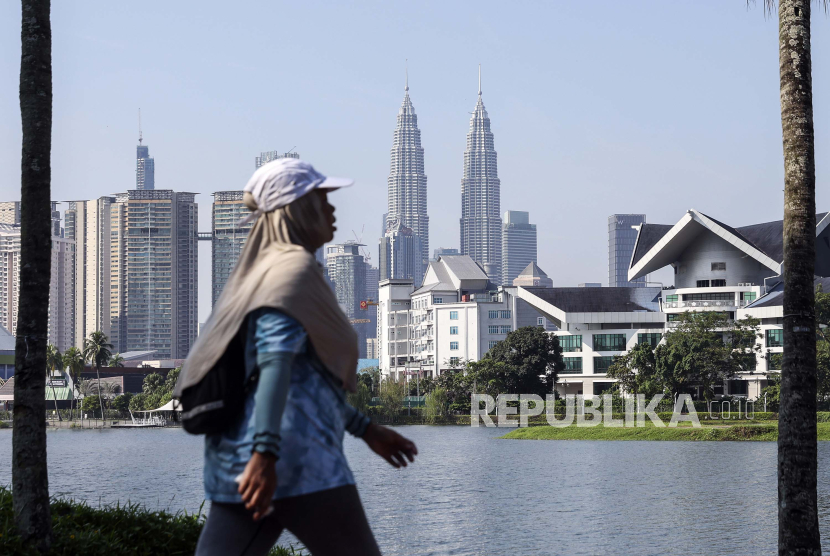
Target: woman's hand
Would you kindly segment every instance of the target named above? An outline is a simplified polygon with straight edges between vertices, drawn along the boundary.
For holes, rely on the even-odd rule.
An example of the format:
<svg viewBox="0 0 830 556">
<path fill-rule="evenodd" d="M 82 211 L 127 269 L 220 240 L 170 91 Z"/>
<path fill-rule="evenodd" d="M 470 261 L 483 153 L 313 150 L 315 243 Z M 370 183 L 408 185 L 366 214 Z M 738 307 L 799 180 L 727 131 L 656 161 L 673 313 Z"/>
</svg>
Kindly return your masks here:
<svg viewBox="0 0 830 556">
<path fill-rule="evenodd" d="M 364 440 L 373 451 L 382 457 L 391 465 L 396 468 L 405 467 L 407 466 L 406 458 L 410 462 L 414 462 L 414 456 L 418 453 L 415 444 L 391 429 L 374 423 L 370 423 L 363 436 Z"/>
<path fill-rule="evenodd" d="M 253 519 L 256 521 L 264 517 L 271 503 L 277 482 L 275 466 L 276 458 L 273 454 L 254 451 L 239 481 L 238 491 L 241 495 L 246 509 L 254 511 Z"/>
</svg>

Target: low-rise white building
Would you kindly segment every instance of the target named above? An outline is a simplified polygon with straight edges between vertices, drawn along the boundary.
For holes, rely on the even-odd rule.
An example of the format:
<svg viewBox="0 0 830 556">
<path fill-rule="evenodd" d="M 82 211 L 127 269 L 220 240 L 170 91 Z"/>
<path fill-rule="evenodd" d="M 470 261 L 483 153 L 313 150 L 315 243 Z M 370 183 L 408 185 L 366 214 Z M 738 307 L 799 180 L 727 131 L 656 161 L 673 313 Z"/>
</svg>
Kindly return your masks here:
<svg viewBox="0 0 830 556">
<path fill-rule="evenodd" d="M 637 288 L 622 287 L 602 288 L 528 288 L 518 287 L 515 296 L 560 328 L 554 334 L 558 337 L 566 368 L 558 375 L 557 390 L 560 395 L 599 395 L 612 387 L 614 380 L 606 378 L 606 372 L 614 357 L 622 354 L 638 343 L 646 342 L 655 346 L 662 340 L 666 317 L 660 310 L 661 287 Z"/>
<path fill-rule="evenodd" d="M 463 361 L 478 360 L 491 348 L 519 326 L 538 325 L 539 312 L 533 310 L 517 311 L 521 304 L 515 296 L 516 288 L 498 288 L 491 283 L 481 266 L 466 255 L 439 256 L 438 260 L 430 262 L 421 287 L 415 290 L 410 280 L 384 280 L 379 285 L 379 346 L 381 371 L 396 380 L 421 371 L 421 376 L 436 377 L 447 370 L 458 367 Z"/>
</svg>

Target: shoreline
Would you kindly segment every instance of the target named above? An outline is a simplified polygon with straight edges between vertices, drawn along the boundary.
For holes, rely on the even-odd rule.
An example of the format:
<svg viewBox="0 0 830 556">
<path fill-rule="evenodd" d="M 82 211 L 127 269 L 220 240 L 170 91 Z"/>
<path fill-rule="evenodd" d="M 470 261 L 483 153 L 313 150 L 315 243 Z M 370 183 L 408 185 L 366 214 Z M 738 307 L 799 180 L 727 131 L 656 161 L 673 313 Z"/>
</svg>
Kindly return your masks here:
<svg viewBox="0 0 830 556">
<path fill-rule="evenodd" d="M 764 421 L 730 425 L 704 425 L 698 428 L 689 426 L 675 427 L 656 427 L 650 423 L 643 427 L 605 427 L 601 424 L 593 427 L 579 427 L 572 425 L 565 427 L 553 427 L 546 425 L 515 429 L 500 437 L 500 439 L 517 440 L 584 440 L 607 441 L 759 441 L 774 442 L 778 440 L 778 421 Z M 830 441 L 830 423 L 818 423 L 817 441 Z"/>
</svg>

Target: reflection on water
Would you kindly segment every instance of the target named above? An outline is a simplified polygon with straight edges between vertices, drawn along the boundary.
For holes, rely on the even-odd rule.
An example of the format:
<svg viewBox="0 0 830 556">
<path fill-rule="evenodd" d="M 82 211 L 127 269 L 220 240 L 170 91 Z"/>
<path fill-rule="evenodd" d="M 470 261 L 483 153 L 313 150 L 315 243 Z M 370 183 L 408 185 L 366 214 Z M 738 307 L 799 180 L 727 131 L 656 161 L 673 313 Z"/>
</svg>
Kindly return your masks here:
<svg viewBox="0 0 830 556">
<path fill-rule="evenodd" d="M 753 555 L 775 553 L 777 540 L 776 509 L 776 447 L 775 443 L 731 442 L 620 442 L 499 440 L 504 429 L 411 426 L 398 429 L 417 443 L 421 454 L 414 467 L 397 471 L 370 452 L 361 441 L 348 438 L 346 448 L 371 524 L 386 556 L 455 554 L 552 555 L 721 553 Z M 201 480 L 202 439 L 177 429 L 152 430 L 50 431 L 48 438 L 50 492 L 101 503 L 130 500 L 155 508 L 198 510 L 203 498 Z M 830 468 L 830 443 L 819 443 L 819 499 L 824 551 L 830 550 L 830 489 L 826 470 Z M 0 484 L 11 482 L 11 431 L 0 431 Z"/>
</svg>

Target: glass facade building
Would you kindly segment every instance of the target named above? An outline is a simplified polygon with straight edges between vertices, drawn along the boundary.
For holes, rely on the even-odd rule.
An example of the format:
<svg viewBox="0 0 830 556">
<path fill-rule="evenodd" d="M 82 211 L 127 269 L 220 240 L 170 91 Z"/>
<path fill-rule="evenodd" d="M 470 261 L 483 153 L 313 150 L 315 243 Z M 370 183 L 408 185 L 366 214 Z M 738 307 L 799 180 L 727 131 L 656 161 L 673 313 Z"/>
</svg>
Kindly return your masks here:
<svg viewBox="0 0 830 556">
<path fill-rule="evenodd" d="M 628 271 L 638 235 L 638 227 L 646 222 L 646 216 L 642 214 L 615 214 L 608 217 L 609 249 L 609 287 L 646 287 L 646 277 L 644 276 L 632 281 L 628 281 Z"/>
<path fill-rule="evenodd" d="M 357 333 L 360 357 L 364 359 L 366 350 L 366 339 L 369 335 L 369 329 L 372 321 L 367 316 L 367 312 L 360 309 L 361 301 L 367 301 L 367 265 L 360 251 L 361 245 L 355 242 L 347 242 L 342 244 L 331 244 L 326 246 L 326 272 L 339 304 Z M 355 322 L 365 320 L 371 322 Z"/>
<path fill-rule="evenodd" d="M 414 279 L 423 275 L 429 258 L 429 218 L 427 212 L 427 177 L 424 171 L 424 150 L 421 145 L 421 136 L 414 108 L 410 99 L 407 79 L 404 98 L 398 113 L 391 152 L 390 173 L 387 180 L 387 213 L 385 219 L 385 232 L 381 242 L 381 257 L 383 257 L 383 245 L 389 231 L 410 230 L 406 235 L 415 235 L 415 240 L 401 239 L 402 243 L 415 243 L 412 248 L 391 249 L 391 257 L 398 259 L 404 257 L 408 260 L 396 260 L 391 263 L 392 274 L 381 274 L 381 279 L 410 277 Z M 406 269 L 398 272 L 395 268 Z M 407 275 L 394 275 L 401 272 Z"/>
<path fill-rule="evenodd" d="M 240 226 L 238 222 L 251 213 L 243 202 L 243 191 L 239 191 L 220 191 L 213 194 L 214 198 L 212 213 L 212 306 L 215 306 L 218 299 L 234 268 L 247 240 L 248 235 L 253 225 L 253 221 Z"/>
<path fill-rule="evenodd" d="M 380 261 L 379 274 L 380 280 L 393 279 L 411 279 L 416 287 L 420 287 L 423 280 L 424 267 L 422 261 L 423 252 L 420 239 L 412 229 L 404 227 L 398 222 L 388 229 L 380 241 L 379 249 Z"/>
<path fill-rule="evenodd" d="M 154 158 L 149 156 L 149 147 L 141 144 L 137 148 L 136 184 L 136 189 L 141 190 L 154 190 Z"/>
<path fill-rule="evenodd" d="M 522 271 L 526 269 L 529 264 L 537 261 L 537 236 L 536 225 L 529 223 L 529 213 L 522 211 L 506 211 L 503 216 L 502 231 L 502 285 L 508 286 L 513 285 L 513 280 L 517 278 Z"/>
<path fill-rule="evenodd" d="M 462 213 L 460 221 L 460 251 L 482 265 L 490 281 L 495 284 L 501 284 L 502 248 L 500 206 L 500 182 L 497 169 L 497 154 L 494 148 L 494 136 L 490 129 L 490 118 L 482 102 L 480 74 L 478 100 L 470 121 L 470 127 L 467 136 L 462 182 Z"/>
</svg>

